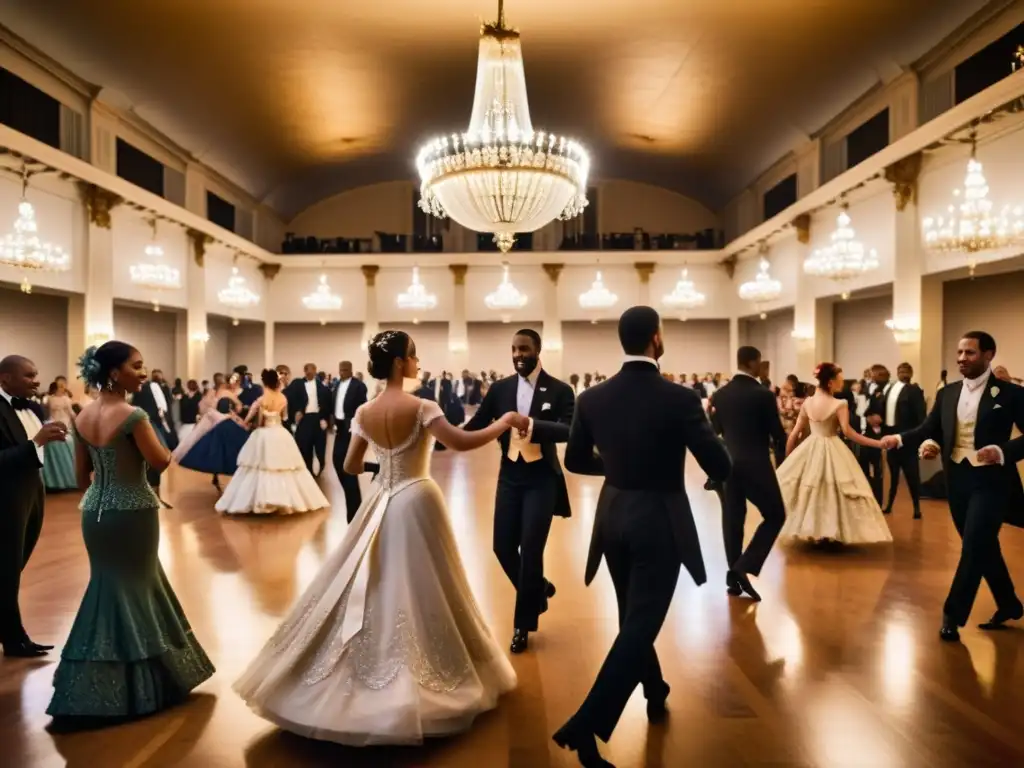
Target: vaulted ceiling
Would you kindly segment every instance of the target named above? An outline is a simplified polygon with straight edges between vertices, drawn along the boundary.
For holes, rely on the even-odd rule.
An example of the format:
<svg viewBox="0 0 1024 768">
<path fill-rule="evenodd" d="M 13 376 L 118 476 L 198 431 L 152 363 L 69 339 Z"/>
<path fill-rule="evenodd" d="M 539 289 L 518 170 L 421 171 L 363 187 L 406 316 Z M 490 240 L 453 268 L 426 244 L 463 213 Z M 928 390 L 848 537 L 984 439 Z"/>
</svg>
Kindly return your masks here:
<svg viewBox="0 0 1024 768">
<path fill-rule="evenodd" d="M 0 22 L 83 79 L 120 96 L 142 119 L 287 218 L 330 194 L 370 183 L 415 177 L 414 157 L 421 140 L 466 127 L 472 100 L 479 24 L 496 16 L 496 0 L 79 0 L 3 0 Z M 717 208 L 874 85 L 892 79 L 986 4 L 986 0 L 506 0 L 506 17 L 522 34 L 534 127 L 575 136 L 591 150 L 594 176 L 632 179 L 675 189 Z"/>
</svg>

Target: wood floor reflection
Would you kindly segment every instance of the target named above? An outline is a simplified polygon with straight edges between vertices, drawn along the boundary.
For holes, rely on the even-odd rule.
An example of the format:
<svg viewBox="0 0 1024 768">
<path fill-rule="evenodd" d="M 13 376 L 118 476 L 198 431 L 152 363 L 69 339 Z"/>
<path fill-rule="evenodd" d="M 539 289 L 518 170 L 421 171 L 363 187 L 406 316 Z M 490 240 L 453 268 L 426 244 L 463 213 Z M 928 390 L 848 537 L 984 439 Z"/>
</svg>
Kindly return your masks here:
<svg viewBox="0 0 1024 768">
<path fill-rule="evenodd" d="M 939 613 L 959 547 L 944 503 L 927 502 L 923 521 L 912 521 L 905 498 L 893 516 L 894 547 L 861 551 L 778 550 L 758 583 L 765 600 L 761 605 L 726 598 L 718 498 L 703 491 L 700 471 L 690 466 L 688 481 L 711 581 L 699 590 L 683 576 L 658 647 L 671 690 L 669 723 L 648 728 L 641 694 L 635 694 L 605 754 L 619 766 L 1004 766 L 1024 764 L 1024 630 L 987 634 L 969 627 L 961 645 L 942 645 L 937 638 Z M 166 481 L 175 509 L 163 513 L 161 560 L 201 642 L 217 665 L 217 673 L 186 705 L 151 718 L 98 732 L 54 736 L 44 730 L 55 661 L 0 660 L 0 763 L 20 768 L 69 765 L 96 768 L 159 766 L 282 768 L 328 765 L 469 768 L 552 768 L 576 765 L 570 754 L 556 749 L 549 736 L 580 703 L 616 631 L 612 586 L 604 569 L 589 590 L 582 577 L 598 488 L 597 480 L 569 476 L 575 517 L 554 522 L 546 566 L 559 591 L 528 654 L 513 658 L 520 687 L 463 736 L 417 749 L 351 750 L 285 735 L 249 712 L 229 688 L 346 532 L 341 490 L 333 476 L 323 482 L 338 505 L 328 513 L 279 519 L 227 519 L 213 510 L 216 493 L 207 478 L 174 468 Z M 447 497 L 465 565 L 483 610 L 503 646 L 511 637 L 512 592 L 490 550 L 497 453 L 486 449 L 470 455 L 436 454 L 434 471 Z M 75 495 L 49 496 L 43 537 L 24 579 L 22 598 L 27 624 L 36 640 L 59 643 L 66 637 L 88 576 Z M 1024 532 L 1008 528 L 1002 535 L 1003 550 L 1019 583 L 1024 589 Z M 984 586 L 973 619 L 985 619 L 995 607 Z"/>
</svg>

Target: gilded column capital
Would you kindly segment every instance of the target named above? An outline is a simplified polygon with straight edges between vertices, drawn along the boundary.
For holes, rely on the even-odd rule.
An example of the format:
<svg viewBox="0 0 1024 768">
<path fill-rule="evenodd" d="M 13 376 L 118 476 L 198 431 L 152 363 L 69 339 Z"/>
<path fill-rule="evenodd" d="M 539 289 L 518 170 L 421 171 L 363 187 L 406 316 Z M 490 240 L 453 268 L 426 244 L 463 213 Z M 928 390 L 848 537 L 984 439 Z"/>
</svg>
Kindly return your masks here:
<svg viewBox="0 0 1024 768">
<path fill-rule="evenodd" d="M 737 254 L 731 254 L 722 261 L 721 264 L 725 269 L 729 278 L 733 280 L 738 259 Z"/>
<path fill-rule="evenodd" d="M 204 267 L 204 259 L 206 250 L 206 246 L 213 242 L 213 238 L 206 233 L 195 229 L 189 228 L 186 233 L 192 245 L 193 251 L 193 257 L 197 266 Z"/>
<path fill-rule="evenodd" d="M 124 201 L 122 197 L 94 184 L 83 182 L 78 182 L 77 187 L 88 212 L 90 224 L 109 230 L 112 224 L 111 219 L 111 211 Z"/>
<path fill-rule="evenodd" d="M 807 212 L 796 217 L 791 223 L 796 230 L 798 242 L 805 244 L 810 243 L 811 220 L 811 215 Z"/>
<path fill-rule="evenodd" d="M 885 180 L 893 185 L 893 193 L 897 211 L 903 211 L 910 202 L 917 203 L 918 181 L 923 162 L 923 152 L 918 152 L 892 164 L 885 169 Z"/>
<path fill-rule="evenodd" d="M 640 282 L 643 284 L 648 284 L 652 273 L 654 273 L 656 265 L 652 262 L 636 262 L 634 266 L 639 276 Z"/>
<path fill-rule="evenodd" d="M 468 269 L 468 265 L 462 264 L 452 264 L 448 266 L 454 278 L 454 284 L 457 286 L 463 286 L 465 283 L 465 279 Z"/>
<path fill-rule="evenodd" d="M 272 281 L 279 272 L 281 268 L 281 264 L 261 262 L 258 267 L 265 279 Z"/>
<path fill-rule="evenodd" d="M 551 281 L 553 283 L 557 285 L 561 272 L 564 268 L 564 264 L 548 263 L 544 263 L 542 267 Z"/>
<path fill-rule="evenodd" d="M 380 268 L 378 265 L 362 265 L 361 270 L 364 276 L 366 285 L 368 287 L 374 287 L 376 278 Z"/>
</svg>

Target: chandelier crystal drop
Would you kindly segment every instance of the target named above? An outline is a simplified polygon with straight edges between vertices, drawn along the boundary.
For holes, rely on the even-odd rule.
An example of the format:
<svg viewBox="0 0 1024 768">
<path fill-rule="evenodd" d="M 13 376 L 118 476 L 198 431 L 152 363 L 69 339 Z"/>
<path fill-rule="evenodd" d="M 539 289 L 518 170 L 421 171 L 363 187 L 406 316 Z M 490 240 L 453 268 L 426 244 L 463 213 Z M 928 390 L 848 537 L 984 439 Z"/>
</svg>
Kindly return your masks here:
<svg viewBox="0 0 1024 768">
<path fill-rule="evenodd" d="M 237 267 L 233 267 L 231 277 L 228 282 L 228 287 L 218 292 L 218 299 L 220 303 L 232 310 L 244 310 L 259 304 L 261 297 L 247 286 L 245 278 L 240 275 Z M 238 325 L 238 318 L 232 315 L 233 325 Z"/>
<path fill-rule="evenodd" d="M 468 230 L 492 233 L 499 250 L 505 254 L 513 247 L 516 232 L 534 232 L 557 218 L 568 220 L 580 214 L 587 205 L 586 190 L 590 161 L 585 149 L 576 141 L 532 128 L 519 32 L 505 26 L 503 0 L 499 0 L 497 22 L 483 26 L 479 47 L 475 94 L 468 131 L 430 140 L 421 148 L 416 161 L 421 180 L 420 209 L 439 218 L 448 216 Z"/>
<path fill-rule="evenodd" d="M 302 298 L 303 304 L 307 310 L 316 311 L 323 313 L 341 310 L 343 303 L 342 297 L 333 293 L 328 283 L 327 274 L 321 274 L 316 290 Z M 321 317 L 320 321 L 322 325 L 326 324 L 325 318 Z"/>
<path fill-rule="evenodd" d="M 831 237 L 831 244 L 824 248 L 816 250 L 803 264 L 805 274 L 840 281 L 851 279 L 879 268 L 878 253 L 873 249 L 868 250 L 856 237 L 845 205 L 838 215 L 836 227 Z"/>
<path fill-rule="evenodd" d="M 590 289 L 579 296 L 579 303 L 581 308 L 591 310 L 600 310 L 609 309 L 617 303 L 618 299 L 617 295 L 613 293 L 604 285 L 601 271 L 598 269 L 596 277 Z"/>
<path fill-rule="evenodd" d="M 1001 249 L 1024 241 L 1024 208 L 1005 205 L 996 213 L 996 207 L 989 195 L 989 189 L 982 165 L 976 158 L 976 138 L 973 133 L 971 137 L 972 148 L 967 167 L 963 190 L 957 189 L 953 192 L 954 202 L 948 206 L 947 215 L 925 218 L 923 222 L 923 234 L 926 247 L 934 251 L 966 254 L 972 275 L 976 265 L 975 253 Z"/>
<path fill-rule="evenodd" d="M 663 296 L 663 302 L 665 306 L 671 309 L 680 311 L 684 320 L 686 312 L 704 306 L 706 302 L 706 295 L 696 290 L 694 282 L 688 278 L 688 269 L 684 268 L 680 279 L 677 283 L 672 293 Z"/>
<path fill-rule="evenodd" d="M 11 232 L 7 233 L 0 242 L 0 264 L 23 270 L 58 272 L 67 271 L 70 267 L 70 255 L 60 247 L 42 241 L 39 236 L 34 207 L 24 198 L 24 191 L 27 186 L 27 175 L 23 183 L 23 196 L 18 206 L 18 213 Z M 21 284 L 21 291 L 29 295 L 33 289 L 27 277 L 24 277 Z"/>
<path fill-rule="evenodd" d="M 402 309 L 416 311 L 427 311 L 435 309 L 437 305 L 437 298 L 435 294 L 429 294 L 420 281 L 418 267 L 413 267 L 412 283 L 406 291 L 399 294 L 397 298 L 397 306 Z"/>
<path fill-rule="evenodd" d="M 739 289 L 739 295 L 742 300 L 753 302 L 760 313 L 762 319 L 766 318 L 766 313 L 762 310 L 763 305 L 775 300 L 781 295 L 782 289 L 781 283 L 770 276 L 769 272 L 770 264 L 762 255 L 759 266 L 759 271 L 754 280 L 743 283 Z"/>
<path fill-rule="evenodd" d="M 506 263 L 503 267 L 503 278 L 497 289 L 485 297 L 485 304 L 487 308 L 501 313 L 502 321 L 506 323 L 511 322 L 511 312 L 525 307 L 528 302 L 528 297 L 520 292 L 511 282 L 509 278 L 509 267 Z"/>
</svg>

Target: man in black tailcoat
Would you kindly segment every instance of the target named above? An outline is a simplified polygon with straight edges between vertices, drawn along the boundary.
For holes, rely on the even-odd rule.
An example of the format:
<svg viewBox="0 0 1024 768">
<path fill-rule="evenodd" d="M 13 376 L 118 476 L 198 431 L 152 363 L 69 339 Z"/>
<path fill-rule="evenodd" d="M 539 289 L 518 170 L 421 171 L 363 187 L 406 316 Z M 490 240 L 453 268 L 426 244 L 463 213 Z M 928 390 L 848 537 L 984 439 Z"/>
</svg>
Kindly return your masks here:
<svg viewBox="0 0 1024 768">
<path fill-rule="evenodd" d="M 170 406 L 172 400 L 172 396 L 161 369 L 154 369 L 150 374 L 149 379 L 138 392 L 132 396 L 132 404 L 143 409 L 147 414 L 158 437 L 168 450 L 174 451 L 178 444 L 177 432 Z M 162 473 L 148 468 L 147 479 L 165 508 L 171 508 L 170 504 L 166 502 L 160 494 L 160 479 Z"/>
<path fill-rule="evenodd" d="M 926 420 L 927 408 L 924 393 L 917 384 L 912 383 L 913 369 L 909 363 L 901 363 L 897 369 L 897 380 L 890 385 L 885 394 L 883 434 L 890 435 L 907 432 L 921 425 Z M 921 487 L 919 458 L 913 451 L 887 451 L 886 457 L 890 476 L 890 486 L 887 503 L 883 512 L 890 515 L 897 493 L 901 472 L 905 477 L 912 502 L 914 519 L 921 519 L 920 503 Z"/>
<path fill-rule="evenodd" d="M 365 383 L 353 377 L 353 367 L 351 361 L 342 361 L 339 365 L 339 378 L 338 383 L 332 394 L 332 423 L 335 433 L 335 440 L 332 455 L 332 462 L 345 495 L 347 521 L 351 523 L 362 502 L 358 477 L 343 472 L 344 461 L 351 441 L 351 426 L 356 410 L 367 401 L 367 389 Z"/>
<path fill-rule="evenodd" d="M 293 380 L 284 394 L 288 403 L 290 417 L 295 427 L 294 435 L 307 468 L 312 475 L 314 455 L 325 456 L 326 450 L 326 439 L 333 403 L 332 393 L 317 376 L 317 366 L 308 362 L 304 367 L 304 378 Z M 317 475 L 325 469 L 321 461 Z"/>
</svg>

